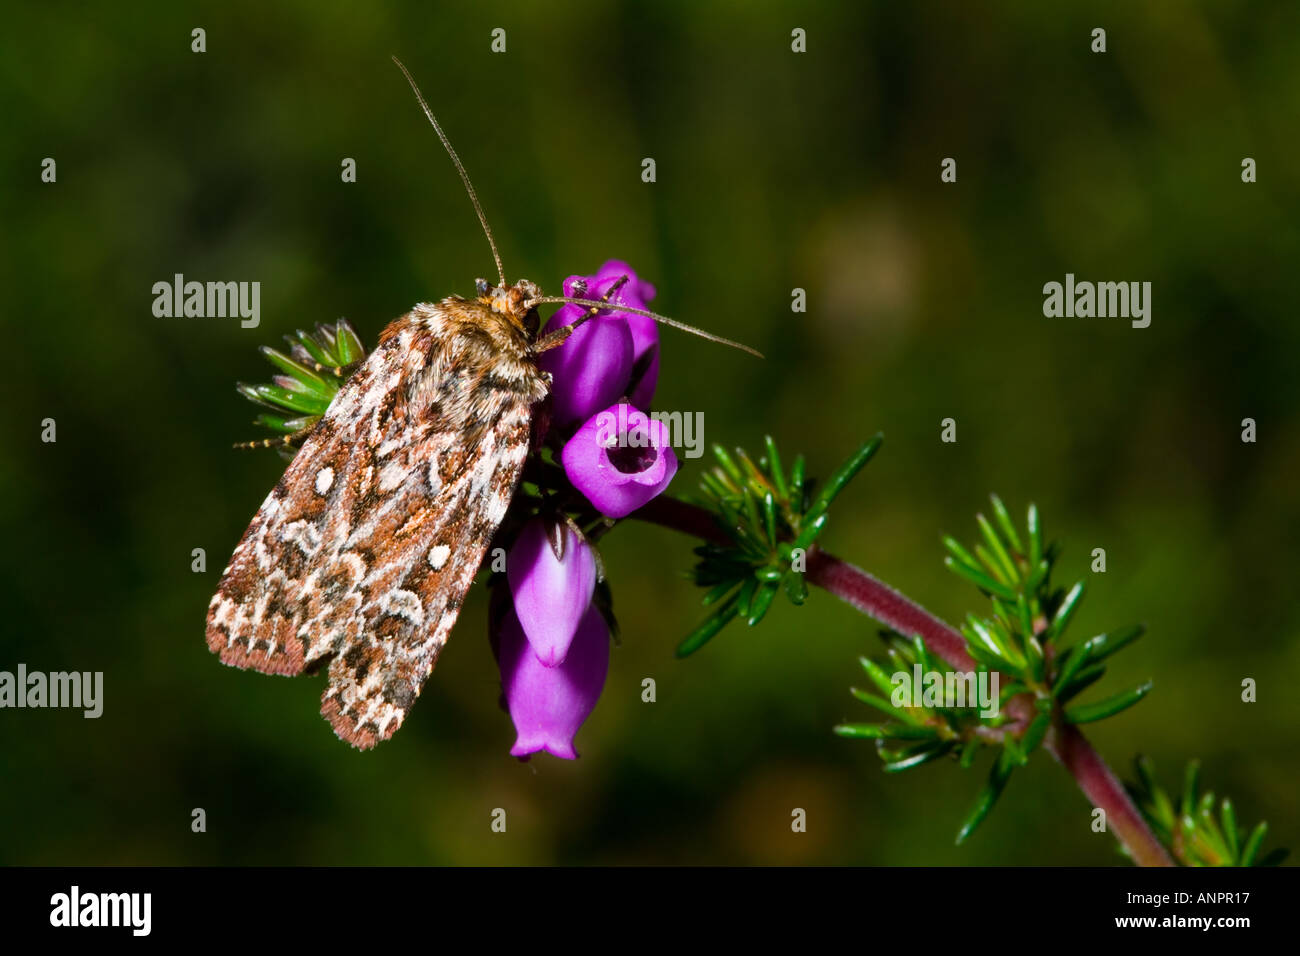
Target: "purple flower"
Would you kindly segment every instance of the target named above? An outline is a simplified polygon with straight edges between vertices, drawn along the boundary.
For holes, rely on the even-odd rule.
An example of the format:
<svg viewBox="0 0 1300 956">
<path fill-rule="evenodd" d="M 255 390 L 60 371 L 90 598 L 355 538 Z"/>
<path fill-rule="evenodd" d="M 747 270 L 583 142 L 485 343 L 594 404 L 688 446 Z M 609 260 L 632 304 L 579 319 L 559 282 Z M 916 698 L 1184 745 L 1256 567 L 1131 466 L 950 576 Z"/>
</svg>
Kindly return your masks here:
<svg viewBox="0 0 1300 956">
<path fill-rule="evenodd" d="M 670 446 L 670 434 L 663 423 L 626 404 L 617 404 L 591 417 L 565 445 L 561 457 L 569 481 L 602 513 L 611 518 L 624 517 L 656 496 L 666 488 L 677 470 L 678 462 Z"/>
<path fill-rule="evenodd" d="M 552 375 L 552 413 L 557 424 L 564 426 L 582 420 L 622 395 L 629 382 L 634 362 L 632 334 L 625 318 L 602 314 L 587 321 L 576 329 L 563 344 L 542 354 L 539 360 L 540 367 Z M 565 304 L 547 322 L 544 333 L 572 324 L 588 310 L 580 306 Z M 575 296 L 574 285 L 581 277 L 572 276 L 564 282 L 564 295 Z M 589 289 L 588 294 L 599 298 L 604 290 Z"/>
<path fill-rule="evenodd" d="M 625 318 L 631 331 L 633 344 L 633 366 L 628 396 L 631 404 L 639 408 L 649 407 L 656 388 L 659 370 L 659 327 L 657 322 L 649 317 L 615 311 L 615 315 Z M 588 284 L 591 289 L 599 288 L 601 295 L 623 275 L 629 279 L 611 298 L 613 302 L 645 310 L 656 295 L 655 286 L 639 277 L 629 264 L 622 260 L 612 259 L 605 262 L 594 276 L 588 277 Z"/>
<path fill-rule="evenodd" d="M 639 408 L 649 407 L 659 380 L 659 323 L 647 316 L 615 311 L 614 315 L 628 320 L 628 327 L 632 332 L 632 379 L 628 393 L 629 401 Z M 655 287 L 641 278 L 632 267 L 620 259 L 610 259 L 592 276 L 585 277 L 590 290 L 598 289 L 601 296 L 624 275 L 629 279 L 610 298 L 611 302 L 634 308 L 650 308 L 650 300 L 655 298 Z"/>
<path fill-rule="evenodd" d="M 562 345 L 543 354 L 538 361 L 542 369 L 552 374 L 553 414 L 557 423 L 563 426 L 581 422 L 631 390 L 638 404 L 648 405 L 658 380 L 658 330 L 654 319 L 611 310 L 585 322 Z M 629 279 L 610 297 L 611 307 L 620 304 L 643 309 L 656 292 L 652 285 L 640 279 L 624 261 L 608 260 L 593 276 L 569 276 L 562 285 L 565 296 L 598 300 L 624 275 Z M 544 333 L 570 325 L 586 313 L 585 306 L 563 305 L 548 321 Z"/>
<path fill-rule="evenodd" d="M 609 633 L 600 612 L 592 605 L 586 610 L 565 661 L 557 667 L 545 667 L 537 657 L 525 636 L 516 615 L 510 614 L 503 620 L 499 636 L 499 656 L 504 696 L 518 736 L 510 754 L 520 757 L 543 750 L 557 757 L 574 760 L 573 737 L 594 708 L 606 680 L 609 658 Z"/>
<path fill-rule="evenodd" d="M 555 528 L 539 517 L 524 524 L 507 557 L 507 577 L 518 619 L 536 656 L 544 666 L 555 667 L 564 661 L 580 622 L 591 602 L 596 580 L 596 563 L 590 544 L 565 523 Z M 558 544 L 561 556 L 557 557 L 554 543 Z"/>
</svg>

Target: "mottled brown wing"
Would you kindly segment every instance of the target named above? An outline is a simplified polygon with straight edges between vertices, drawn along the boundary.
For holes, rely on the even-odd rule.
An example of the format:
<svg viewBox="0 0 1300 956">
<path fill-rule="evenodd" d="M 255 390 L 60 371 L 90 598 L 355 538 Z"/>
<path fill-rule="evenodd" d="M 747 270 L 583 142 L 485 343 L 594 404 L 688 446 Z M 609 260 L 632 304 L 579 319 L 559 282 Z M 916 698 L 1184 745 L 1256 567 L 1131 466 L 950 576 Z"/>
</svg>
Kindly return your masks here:
<svg viewBox="0 0 1300 956">
<path fill-rule="evenodd" d="M 509 505 L 528 450 L 532 404 L 546 391 L 540 372 L 516 362 L 508 376 L 484 368 L 483 337 L 463 315 L 478 304 L 447 300 L 438 305 L 421 305 L 386 331 L 379 346 L 343 387 L 244 533 L 209 607 L 206 642 L 225 664 L 277 674 L 297 674 L 330 660 L 321 711 L 342 739 L 367 749 L 396 732 L 434 666 L 490 542 Z"/>
</svg>

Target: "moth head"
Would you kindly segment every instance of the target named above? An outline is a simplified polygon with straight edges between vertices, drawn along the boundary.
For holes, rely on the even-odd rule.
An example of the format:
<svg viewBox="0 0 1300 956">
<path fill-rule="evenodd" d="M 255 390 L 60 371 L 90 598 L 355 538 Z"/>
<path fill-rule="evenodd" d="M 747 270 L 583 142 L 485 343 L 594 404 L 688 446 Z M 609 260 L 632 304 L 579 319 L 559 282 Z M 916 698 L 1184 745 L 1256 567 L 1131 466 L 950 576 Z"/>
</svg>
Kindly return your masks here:
<svg viewBox="0 0 1300 956">
<path fill-rule="evenodd" d="M 541 296 L 541 290 L 536 284 L 528 280 L 521 280 L 512 286 L 498 287 L 491 285 L 487 280 L 480 278 L 475 281 L 478 300 L 494 311 L 509 318 L 517 326 L 526 331 L 530 339 L 535 337 L 538 330 L 539 320 L 533 300 Z"/>
</svg>

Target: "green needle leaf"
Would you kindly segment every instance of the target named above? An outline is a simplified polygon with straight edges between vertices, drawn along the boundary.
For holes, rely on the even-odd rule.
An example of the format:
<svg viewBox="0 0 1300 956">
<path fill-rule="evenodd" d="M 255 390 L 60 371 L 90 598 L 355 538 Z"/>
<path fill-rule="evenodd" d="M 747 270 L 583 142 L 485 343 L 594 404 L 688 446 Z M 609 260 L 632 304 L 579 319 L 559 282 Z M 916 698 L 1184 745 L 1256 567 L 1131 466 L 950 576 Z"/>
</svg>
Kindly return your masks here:
<svg viewBox="0 0 1300 956">
<path fill-rule="evenodd" d="M 890 675 L 878 664 L 870 658 L 864 656 L 859 659 L 862 666 L 876 687 L 885 694 L 887 698 L 891 698 L 895 687 Z"/>
<path fill-rule="evenodd" d="M 944 561 L 946 566 L 955 573 L 965 578 L 973 583 L 984 592 L 995 595 L 1009 601 L 1014 601 L 1016 597 L 1016 592 L 983 572 L 958 561 L 952 557 L 946 557 Z"/>
<path fill-rule="evenodd" d="M 364 349 L 360 341 L 347 322 L 342 320 L 336 325 L 335 336 L 335 349 L 339 362 L 340 367 L 350 365 L 364 357 Z"/>
<path fill-rule="evenodd" d="M 1000 498 L 996 495 L 991 495 L 991 501 L 997 523 L 1007 541 L 1015 552 L 1023 554 L 1024 550 L 1021 544 L 1016 530 L 1008 512 Z"/>
<path fill-rule="evenodd" d="M 942 537 L 942 543 L 949 550 L 956 560 L 969 569 L 982 573 L 979 562 L 952 536 L 946 535 Z"/>
<path fill-rule="evenodd" d="M 288 419 L 280 416 L 263 413 L 258 415 L 253 423 L 284 434 L 292 434 L 292 430 L 288 426 Z"/>
<path fill-rule="evenodd" d="M 683 658 L 695 652 L 710 640 L 738 615 L 739 611 L 737 603 L 734 599 L 726 602 L 720 610 L 701 624 L 684 639 L 678 646 L 675 653 L 678 658 Z"/>
<path fill-rule="evenodd" d="M 833 732 L 846 737 L 903 740 L 927 740 L 935 738 L 936 732 L 933 728 L 896 724 L 859 724 L 837 725 Z"/>
<path fill-rule="evenodd" d="M 778 495 L 784 502 L 789 500 L 789 490 L 786 483 L 781 461 L 778 453 L 776 444 L 771 435 L 764 435 L 764 441 L 772 479 Z"/>
<path fill-rule="evenodd" d="M 758 580 L 751 575 L 743 581 L 738 596 L 737 606 L 739 611 L 747 615 L 750 613 L 751 604 L 758 587 Z"/>
<path fill-rule="evenodd" d="M 731 457 L 721 445 L 714 444 L 712 449 L 726 475 L 731 478 L 738 488 L 743 487 L 745 483 L 741 470 L 737 467 Z"/>
<path fill-rule="evenodd" d="M 1154 766 L 1150 758 L 1144 755 L 1139 755 L 1134 759 L 1135 768 L 1146 791 L 1153 794 L 1159 789 L 1158 784 L 1155 778 Z"/>
<path fill-rule="evenodd" d="M 321 347 L 314 336 L 304 330 L 298 330 L 295 334 L 296 340 L 308 354 L 315 363 L 324 366 L 331 366 L 335 364 Z"/>
<path fill-rule="evenodd" d="M 1115 715 L 1140 701 L 1153 687 L 1153 681 L 1148 681 L 1136 688 L 1118 693 L 1092 704 L 1075 706 L 1065 710 L 1065 718 L 1069 723 L 1076 724 L 1088 723 Z"/>
<path fill-rule="evenodd" d="M 1064 632 L 1077 608 L 1086 590 L 1084 582 L 1079 581 L 1066 595 L 1046 631 L 1047 638 L 1053 640 L 1057 638 Z"/>
<path fill-rule="evenodd" d="M 876 739 L 886 737 L 884 725 L 878 724 L 846 724 L 833 726 L 833 732 L 840 736 L 859 739 L 866 738 Z"/>
<path fill-rule="evenodd" d="M 716 499 L 725 500 L 730 496 L 730 492 L 717 475 L 712 472 L 705 472 L 701 475 L 700 480 L 706 491 L 713 495 Z"/>
<path fill-rule="evenodd" d="M 976 514 L 976 521 L 986 542 L 989 546 L 993 559 L 990 564 L 1001 572 L 1003 580 L 1010 584 L 1019 581 L 1020 576 L 1014 563 L 1005 549 L 1003 542 L 998 536 L 989 522 L 982 514 Z M 978 547 L 976 553 L 980 553 Z"/>
<path fill-rule="evenodd" d="M 793 543 L 792 547 L 808 550 L 824 528 L 829 518 L 828 514 L 821 514 L 803 527 L 800 533 Z"/>
<path fill-rule="evenodd" d="M 783 584 L 788 598 L 797 606 L 804 603 L 808 595 L 808 590 L 806 582 L 802 573 L 791 570 L 784 575 Z"/>
<path fill-rule="evenodd" d="M 274 349 L 263 345 L 260 351 L 271 363 L 298 382 L 306 390 L 328 401 L 337 392 L 337 387 L 312 370 Z"/>
<path fill-rule="evenodd" d="M 759 588 L 750 604 L 750 609 L 747 622 L 750 627 L 754 626 L 764 617 L 779 589 L 780 585 L 779 581 L 767 581 Z"/>
<path fill-rule="evenodd" d="M 775 498 L 769 490 L 763 498 L 763 514 L 768 543 L 774 548 L 777 544 L 777 512 Z"/>
<path fill-rule="evenodd" d="M 1074 676 L 1089 659 L 1086 645 L 1070 647 L 1058 661 L 1059 669 L 1056 679 L 1053 685 L 1053 693 L 1058 695 L 1067 687 Z"/>
<path fill-rule="evenodd" d="M 1111 632 L 1098 635 L 1088 640 L 1085 645 L 1087 655 L 1089 662 L 1099 661 L 1115 653 L 1142 636 L 1145 632 L 1145 627 L 1141 625 L 1134 625 Z"/>
<path fill-rule="evenodd" d="M 1010 662 L 1003 659 L 995 653 L 990 651 L 981 645 L 972 641 L 967 634 L 967 652 L 980 663 L 992 670 L 1005 671 L 1009 673 L 1014 673 L 1015 668 Z"/>
<path fill-rule="evenodd" d="M 883 435 L 877 434 L 866 442 L 834 472 L 808 511 L 808 515 L 819 515 L 824 512 L 835 498 L 847 485 L 874 455 L 883 442 Z"/>
<path fill-rule="evenodd" d="M 730 593 L 736 587 L 737 583 L 735 580 L 726 580 L 709 591 L 702 600 L 703 606 L 710 606 L 714 604 Z"/>
<path fill-rule="evenodd" d="M 1095 665 L 1084 669 L 1072 677 L 1068 683 L 1063 685 L 1059 683 L 1053 690 L 1058 702 L 1063 705 L 1071 700 L 1102 677 L 1106 670 L 1105 665 Z"/>
<path fill-rule="evenodd" d="M 894 708 L 889 700 L 877 696 L 857 688 L 850 688 L 850 693 L 861 702 L 875 708 L 890 717 L 898 719 L 915 726 L 922 726 L 922 721 L 908 713 L 905 709 Z"/>
<path fill-rule="evenodd" d="M 992 766 L 988 781 L 978 796 L 975 804 L 963 823 L 955 842 L 960 845 L 973 834 L 990 812 L 1003 790 L 1013 770 L 1013 766 L 1004 753 Z"/>
<path fill-rule="evenodd" d="M 806 464 L 804 456 L 801 454 L 796 456 L 791 472 L 790 487 L 790 498 L 792 508 L 797 511 L 804 511 L 803 504 Z"/>
<path fill-rule="evenodd" d="M 323 414 L 329 404 L 311 395 L 298 393 L 273 385 L 263 385 L 251 386 L 241 385 L 237 388 L 246 397 L 272 408 L 278 408 L 316 415 Z"/>
<path fill-rule="evenodd" d="M 1051 713 L 1044 712 L 1037 715 L 1026 730 L 1021 742 L 1022 749 L 1026 755 L 1031 754 L 1042 742 L 1051 724 Z"/>
<path fill-rule="evenodd" d="M 1253 830 L 1242 853 L 1240 866 L 1253 866 L 1256 858 L 1268 831 L 1268 824 L 1262 820 Z"/>
<path fill-rule="evenodd" d="M 883 767 L 884 771 L 890 773 L 896 773 L 919 766 L 939 758 L 950 752 L 955 745 L 952 741 L 932 744 L 922 744 L 906 752 L 906 756 L 886 762 Z"/>
<path fill-rule="evenodd" d="M 1036 568 L 1039 564 L 1043 555 L 1041 530 L 1038 510 L 1032 502 L 1027 508 L 1027 527 L 1029 542 L 1029 550 L 1028 557 L 1031 568 Z"/>
<path fill-rule="evenodd" d="M 1221 805 L 1221 817 L 1222 829 L 1231 860 L 1235 863 L 1238 859 L 1240 851 L 1239 839 L 1240 835 L 1237 826 L 1233 804 L 1229 798 L 1225 797 Z"/>
</svg>

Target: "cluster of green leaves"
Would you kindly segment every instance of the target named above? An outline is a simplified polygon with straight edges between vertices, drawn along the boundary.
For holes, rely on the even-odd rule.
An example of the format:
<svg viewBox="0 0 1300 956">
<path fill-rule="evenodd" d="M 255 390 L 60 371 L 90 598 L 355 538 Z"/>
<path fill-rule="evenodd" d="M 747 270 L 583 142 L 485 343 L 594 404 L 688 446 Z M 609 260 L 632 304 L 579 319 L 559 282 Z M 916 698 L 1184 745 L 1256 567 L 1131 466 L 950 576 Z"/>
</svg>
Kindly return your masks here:
<svg viewBox="0 0 1300 956">
<path fill-rule="evenodd" d="M 905 769 L 951 753 L 968 769 L 982 745 L 996 750 L 987 780 L 958 831 L 957 842 L 962 843 L 978 828 L 996 803 L 1014 770 L 1024 766 L 1042 743 L 1054 721 L 1083 723 L 1114 715 L 1140 700 L 1151 688 L 1150 682 L 1087 704 L 1074 704 L 1075 698 L 1104 675 L 1106 659 L 1141 636 L 1142 626 L 1127 627 L 1058 649 L 1086 591 L 1081 580 L 1068 590 L 1053 586 L 1052 573 L 1060 552 L 1057 544 L 1044 542 L 1039 514 L 1035 506 L 1029 506 L 1024 529 L 1018 529 L 1000 498 L 991 496 L 993 520 L 976 515 L 981 540 L 968 549 L 949 535 L 942 539 L 949 554 L 944 563 L 959 576 L 975 584 L 990 601 L 991 614 L 970 614 L 960 629 L 980 673 L 999 672 L 999 713 L 994 718 L 965 713 L 956 739 L 951 739 L 933 713 L 919 715 L 922 724 L 940 730 L 933 738 L 911 743 L 912 753 L 927 755 L 928 760 L 900 760 L 896 754 L 900 728 L 909 733 L 919 714 L 915 708 L 853 693 L 874 706 L 887 705 L 892 722 L 881 725 L 846 724 L 836 730 L 844 736 L 874 736 L 887 771 Z M 863 662 L 880 688 L 888 687 L 889 675 L 878 663 Z M 887 638 L 889 665 L 898 670 L 897 635 Z M 953 669 L 940 661 L 942 671 Z M 864 728 L 880 727 L 879 733 Z"/>
<path fill-rule="evenodd" d="M 1215 795 L 1212 791 L 1199 796 L 1199 761 L 1192 761 L 1186 768 L 1180 800 L 1176 806 L 1156 781 L 1154 767 L 1148 758 L 1139 755 L 1134 761 L 1139 782 L 1126 782 L 1126 788 L 1151 828 L 1179 862 L 1187 866 L 1271 866 L 1279 864 L 1289 853 L 1285 848 L 1276 848 L 1261 858 L 1259 854 L 1268 830 L 1267 822 L 1260 821 L 1248 835 L 1238 825 L 1232 801 L 1224 797 L 1215 816 Z"/>
<path fill-rule="evenodd" d="M 313 332 L 298 330 L 294 335 L 285 337 L 290 347 L 289 355 L 264 345 L 259 351 L 279 370 L 270 384 L 250 385 L 239 383 L 237 389 L 243 397 L 271 411 L 259 415 L 254 423 L 282 435 L 294 435 L 310 429 L 325 412 L 349 371 L 364 359 L 366 352 L 359 338 L 345 319 L 333 324 L 318 324 Z"/>
<path fill-rule="evenodd" d="M 865 673 L 879 694 L 855 688 L 850 691 L 858 700 L 880 711 L 889 719 L 883 723 L 852 723 L 835 726 L 834 731 L 843 737 L 876 740 L 886 772 L 899 772 L 954 753 L 965 767 L 969 767 L 979 749 L 979 727 L 999 728 L 1008 718 L 1000 711 L 992 717 L 983 718 L 973 697 L 963 706 L 946 707 L 938 703 L 927 704 L 924 693 L 920 701 L 911 698 L 917 665 L 922 689 L 930 682 L 941 688 L 953 669 L 932 655 L 919 636 L 907 641 L 895 632 L 883 632 L 886 649 L 883 663 L 864 656 L 859 659 Z M 896 682 L 894 675 L 905 675 L 907 682 Z"/>
<path fill-rule="evenodd" d="M 827 523 L 829 505 L 874 455 L 884 440 L 879 434 L 862 444 L 819 490 L 806 474 L 803 455 L 796 457 L 788 474 L 784 469 L 774 440 L 769 436 L 765 438 L 765 454 L 755 462 L 741 447 L 730 453 L 716 444 L 712 450 L 718 464 L 701 479 L 702 497 L 698 502 L 710 511 L 729 540 L 726 544 L 709 543 L 694 549 L 699 560 L 694 570 L 694 582 L 707 589 L 703 602 L 712 613 L 679 644 L 676 653 L 682 658 L 699 649 L 739 615 L 754 627 L 764 616 L 781 589 L 794 604 L 801 605 L 807 597 L 806 555 Z"/>
<path fill-rule="evenodd" d="M 1141 700 L 1153 687 L 1150 681 L 1086 705 L 1073 704 L 1075 698 L 1105 675 L 1105 659 L 1137 640 L 1146 630 L 1137 624 L 1099 635 L 1060 650 L 1061 642 L 1086 592 L 1082 579 L 1067 590 L 1052 586 L 1051 575 L 1060 551 L 1055 543 L 1044 546 L 1040 518 L 1035 505 L 1028 506 L 1025 532 L 1022 537 L 1001 500 L 995 495 L 991 497 L 993 521 L 978 513 L 976 517 L 982 540 L 968 550 L 950 536 L 944 536 L 945 565 L 957 575 L 975 584 L 991 602 L 991 616 L 969 615 L 961 629 L 973 659 L 1012 678 L 1007 694 L 1029 693 L 1052 702 L 1067 723 L 1083 724 L 1113 716 Z"/>
<path fill-rule="evenodd" d="M 899 692 L 900 683 L 895 683 L 894 675 L 903 675 L 910 686 L 916 663 L 922 666 L 922 686 L 932 680 L 945 681 L 954 669 L 931 655 L 918 635 L 908 642 L 895 633 L 885 632 L 886 654 L 883 662 L 861 657 L 862 667 L 884 697 L 851 687 L 852 696 L 884 713 L 890 720 L 884 723 L 845 723 L 833 729 L 843 737 L 874 739 L 886 773 L 907 770 L 951 754 L 963 769 L 970 769 L 982 747 L 998 749 L 986 783 L 960 827 L 956 842 L 960 844 L 978 828 L 996 803 L 1013 770 L 1028 763 L 1029 755 L 1040 745 L 1050 727 L 1052 712 L 1049 698 L 1036 698 L 1028 721 L 1011 717 L 1004 707 L 1009 699 L 1024 690 L 1016 684 L 1000 688 L 997 712 L 988 715 L 974 705 L 960 707 L 926 706 Z M 962 688 L 968 705 L 976 694 L 973 687 Z M 991 670 L 980 664 L 976 680 Z"/>
</svg>

